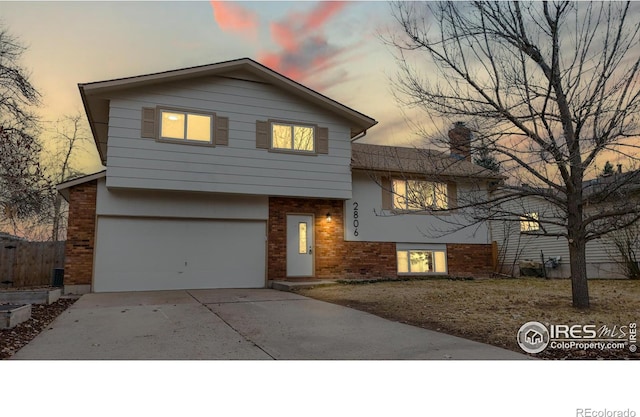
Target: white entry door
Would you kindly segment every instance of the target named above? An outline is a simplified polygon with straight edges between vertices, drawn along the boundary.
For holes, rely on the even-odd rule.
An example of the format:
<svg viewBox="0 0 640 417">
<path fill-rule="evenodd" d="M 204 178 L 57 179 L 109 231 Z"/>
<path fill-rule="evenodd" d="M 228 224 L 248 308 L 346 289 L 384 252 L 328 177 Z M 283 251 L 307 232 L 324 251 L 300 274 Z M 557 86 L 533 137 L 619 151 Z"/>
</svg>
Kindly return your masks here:
<svg viewBox="0 0 640 417">
<path fill-rule="evenodd" d="M 309 215 L 287 215 L 287 248 L 286 252 L 287 260 L 287 276 L 292 277 L 307 277 L 314 276 L 314 249 L 313 216 Z"/>
</svg>

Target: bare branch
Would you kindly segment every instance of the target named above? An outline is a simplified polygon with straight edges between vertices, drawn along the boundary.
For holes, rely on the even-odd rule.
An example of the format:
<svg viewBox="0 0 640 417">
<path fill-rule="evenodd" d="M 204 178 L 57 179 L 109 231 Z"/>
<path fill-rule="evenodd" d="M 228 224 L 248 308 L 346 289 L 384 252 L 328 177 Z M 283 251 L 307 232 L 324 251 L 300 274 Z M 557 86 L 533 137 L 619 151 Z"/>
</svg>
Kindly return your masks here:
<svg viewBox="0 0 640 417">
<path fill-rule="evenodd" d="M 398 23 L 399 32 L 385 40 L 398 51 L 399 74 L 393 86 L 402 104 L 419 107 L 444 126 L 461 120 L 475 127 L 471 151 L 482 149 L 495 155 L 506 178 L 495 186 L 494 193 L 483 201 L 466 201 L 463 206 L 473 222 L 497 220 L 517 222 L 528 203 L 516 204 L 520 201 L 537 201 L 549 217 L 540 214 L 541 234 L 566 237 L 570 252 L 575 306 L 589 306 L 584 254 L 586 243 L 622 226 L 633 224 L 639 208 L 629 176 L 618 176 L 608 193 L 595 194 L 588 188 L 590 177 L 597 171 L 595 167 L 605 155 L 618 155 L 618 162 L 630 166 L 640 165 L 637 141 L 640 135 L 640 28 L 637 24 L 640 6 L 631 2 L 586 3 L 565 1 L 549 2 L 474 2 L 419 3 L 397 2 L 392 5 L 393 15 Z M 442 142 L 446 135 L 436 132 L 429 138 L 435 143 Z"/>
</svg>

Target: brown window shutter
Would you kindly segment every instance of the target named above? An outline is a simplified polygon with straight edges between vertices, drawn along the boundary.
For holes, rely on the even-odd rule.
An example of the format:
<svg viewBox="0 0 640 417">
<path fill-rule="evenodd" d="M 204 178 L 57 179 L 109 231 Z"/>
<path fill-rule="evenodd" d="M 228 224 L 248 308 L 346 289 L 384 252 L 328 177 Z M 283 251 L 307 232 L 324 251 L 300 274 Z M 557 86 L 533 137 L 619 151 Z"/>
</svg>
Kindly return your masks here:
<svg viewBox="0 0 640 417">
<path fill-rule="evenodd" d="M 392 199 L 393 197 L 391 180 L 387 177 L 380 178 L 380 185 L 382 189 L 382 210 L 392 210 Z"/>
<path fill-rule="evenodd" d="M 270 138 L 269 131 L 269 123 L 266 121 L 256 121 L 256 148 L 270 149 L 269 138 Z"/>
<path fill-rule="evenodd" d="M 328 148 L 328 128 L 324 127 L 317 127 L 316 149 L 316 153 L 321 154 L 328 154 L 329 149 Z"/>
<path fill-rule="evenodd" d="M 229 121 L 228 117 L 221 117 L 216 115 L 215 120 L 215 127 L 214 144 L 222 146 L 228 146 L 229 134 Z"/>
<path fill-rule="evenodd" d="M 447 191 L 448 197 L 448 203 L 449 209 L 453 209 L 457 208 L 458 203 L 457 192 L 457 184 L 454 182 L 450 182 L 446 184 L 448 185 L 448 187 Z"/>
<path fill-rule="evenodd" d="M 156 129 L 156 108 L 142 107 L 141 128 L 141 137 L 146 138 L 157 138 Z"/>
</svg>

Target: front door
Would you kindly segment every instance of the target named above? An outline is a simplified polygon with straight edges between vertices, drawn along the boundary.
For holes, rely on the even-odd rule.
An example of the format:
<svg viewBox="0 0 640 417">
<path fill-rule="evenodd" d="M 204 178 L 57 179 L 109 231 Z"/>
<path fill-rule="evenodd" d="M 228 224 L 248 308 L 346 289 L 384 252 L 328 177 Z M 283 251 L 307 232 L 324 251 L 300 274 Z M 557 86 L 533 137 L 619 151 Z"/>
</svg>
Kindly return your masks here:
<svg viewBox="0 0 640 417">
<path fill-rule="evenodd" d="M 286 251 L 287 261 L 287 277 L 309 277 L 314 276 L 314 250 L 313 215 L 287 215 L 287 247 Z"/>
</svg>

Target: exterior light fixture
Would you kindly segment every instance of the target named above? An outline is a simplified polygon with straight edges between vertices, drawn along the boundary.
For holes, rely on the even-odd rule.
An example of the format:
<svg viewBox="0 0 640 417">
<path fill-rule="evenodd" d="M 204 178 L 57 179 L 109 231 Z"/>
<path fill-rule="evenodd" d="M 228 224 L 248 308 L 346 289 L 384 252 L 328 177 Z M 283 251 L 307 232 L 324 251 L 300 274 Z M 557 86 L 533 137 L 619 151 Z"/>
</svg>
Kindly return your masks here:
<svg viewBox="0 0 640 417">
<path fill-rule="evenodd" d="M 331 222 L 332 221 L 331 214 L 328 212 L 326 215 L 326 220 L 327 222 Z"/>
</svg>

